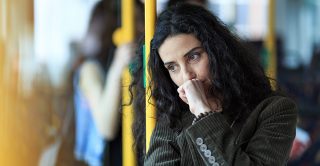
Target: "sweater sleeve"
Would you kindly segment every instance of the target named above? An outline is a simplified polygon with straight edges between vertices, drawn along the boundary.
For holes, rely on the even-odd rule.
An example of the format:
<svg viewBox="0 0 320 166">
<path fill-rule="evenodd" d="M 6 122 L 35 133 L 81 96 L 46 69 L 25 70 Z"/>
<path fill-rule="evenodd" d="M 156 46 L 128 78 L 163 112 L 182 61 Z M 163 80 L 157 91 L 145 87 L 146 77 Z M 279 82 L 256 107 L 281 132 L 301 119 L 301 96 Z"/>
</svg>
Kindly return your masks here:
<svg viewBox="0 0 320 166">
<path fill-rule="evenodd" d="M 150 146 L 145 158 L 144 165 L 147 166 L 173 166 L 180 165 L 180 157 L 179 148 L 176 141 L 175 140 L 174 132 L 170 128 L 158 123 L 157 123 L 156 127 L 153 132 L 151 139 Z"/>
<path fill-rule="evenodd" d="M 239 135 L 237 136 L 226 121 L 223 115 L 216 113 L 202 119 L 198 122 L 187 129 L 188 136 L 197 147 L 197 153 L 201 155 L 204 162 L 208 165 L 244 165 L 248 166 L 267 165 L 271 165 L 275 166 L 286 165 L 293 140 L 295 136 L 295 131 L 297 119 L 297 109 L 295 104 L 289 99 L 282 97 L 278 97 L 267 104 L 256 108 L 256 114 L 252 113 L 248 119 L 249 122 L 244 125 Z M 239 137 L 249 137 L 245 140 L 238 140 Z M 257 111 L 257 109 L 261 109 L 261 111 Z"/>
</svg>

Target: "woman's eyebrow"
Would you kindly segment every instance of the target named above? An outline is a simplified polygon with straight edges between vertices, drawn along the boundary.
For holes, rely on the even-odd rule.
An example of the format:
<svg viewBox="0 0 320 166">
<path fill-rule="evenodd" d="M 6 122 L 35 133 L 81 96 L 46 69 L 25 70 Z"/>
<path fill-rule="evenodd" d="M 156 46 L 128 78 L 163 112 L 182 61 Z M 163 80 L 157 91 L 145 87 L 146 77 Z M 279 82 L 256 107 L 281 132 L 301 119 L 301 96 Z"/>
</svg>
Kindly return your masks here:
<svg viewBox="0 0 320 166">
<path fill-rule="evenodd" d="M 185 57 L 189 55 L 193 52 L 198 49 L 202 49 L 202 47 L 200 46 L 196 46 L 198 47 L 195 47 L 188 51 L 184 56 Z M 164 64 L 165 66 L 173 64 L 175 62 L 169 61 L 171 62 L 165 62 Z"/>
<path fill-rule="evenodd" d="M 164 66 L 167 66 L 173 64 L 175 62 L 168 62 L 164 63 Z"/>
<path fill-rule="evenodd" d="M 196 46 L 198 47 L 195 47 L 188 51 L 184 56 L 184 57 L 189 55 L 193 52 L 198 49 L 202 49 L 202 47 L 200 46 Z"/>
</svg>

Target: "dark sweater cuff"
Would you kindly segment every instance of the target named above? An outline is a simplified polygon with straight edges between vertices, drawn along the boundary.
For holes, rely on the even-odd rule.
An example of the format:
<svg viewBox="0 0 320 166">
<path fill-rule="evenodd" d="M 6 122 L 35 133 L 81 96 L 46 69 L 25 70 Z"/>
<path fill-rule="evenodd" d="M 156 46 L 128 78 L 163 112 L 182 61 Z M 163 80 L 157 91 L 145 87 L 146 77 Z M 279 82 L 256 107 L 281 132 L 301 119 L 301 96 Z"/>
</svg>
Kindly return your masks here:
<svg viewBox="0 0 320 166">
<path fill-rule="evenodd" d="M 233 136 L 233 132 L 229 124 L 225 118 L 221 113 L 216 113 L 207 116 L 198 121 L 193 125 L 190 126 L 186 131 L 189 136 L 197 148 L 198 152 L 202 157 L 204 159 L 208 162 L 210 161 L 210 157 L 213 156 L 216 162 L 220 165 L 227 165 L 223 153 L 224 149 L 220 145 L 226 144 L 233 145 L 234 140 Z M 209 154 L 210 152 L 211 156 Z"/>
</svg>

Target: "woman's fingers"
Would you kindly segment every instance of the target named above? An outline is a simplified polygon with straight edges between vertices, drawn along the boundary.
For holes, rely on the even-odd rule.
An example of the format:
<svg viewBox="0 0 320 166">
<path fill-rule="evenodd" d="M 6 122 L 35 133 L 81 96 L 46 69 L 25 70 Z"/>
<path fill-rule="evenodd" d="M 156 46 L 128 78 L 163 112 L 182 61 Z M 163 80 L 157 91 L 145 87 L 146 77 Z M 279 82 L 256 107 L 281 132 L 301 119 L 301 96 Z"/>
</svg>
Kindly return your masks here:
<svg viewBox="0 0 320 166">
<path fill-rule="evenodd" d="M 203 82 L 199 81 L 201 80 L 196 79 L 192 79 L 192 81 L 194 85 L 199 92 L 201 96 L 202 99 L 206 99 L 207 98 L 206 95 L 207 91 L 206 93 Z"/>
<path fill-rule="evenodd" d="M 186 96 L 185 93 L 184 89 L 181 87 L 180 86 L 177 90 L 180 98 L 186 103 L 188 104 L 188 101 Z"/>
<path fill-rule="evenodd" d="M 128 65 L 130 61 L 135 54 L 134 52 L 135 50 L 135 45 L 132 43 L 125 43 L 127 44 L 123 44 L 119 46 L 118 46 L 115 52 L 115 60 L 117 63 L 117 65 L 122 66 L 124 67 Z"/>
<path fill-rule="evenodd" d="M 202 82 L 200 80 L 196 79 L 192 79 L 187 81 L 182 85 L 178 88 L 179 97 L 189 105 L 189 108 L 192 113 L 196 115 L 200 114 L 202 112 L 206 112 L 210 110 L 210 105 L 207 100 L 206 93 L 203 86 L 204 86 Z"/>
<path fill-rule="evenodd" d="M 186 96 L 183 96 L 179 94 L 179 97 L 187 104 L 189 104 Z"/>
<path fill-rule="evenodd" d="M 182 86 L 180 86 L 177 90 L 179 94 L 185 95 L 185 92 Z"/>
</svg>

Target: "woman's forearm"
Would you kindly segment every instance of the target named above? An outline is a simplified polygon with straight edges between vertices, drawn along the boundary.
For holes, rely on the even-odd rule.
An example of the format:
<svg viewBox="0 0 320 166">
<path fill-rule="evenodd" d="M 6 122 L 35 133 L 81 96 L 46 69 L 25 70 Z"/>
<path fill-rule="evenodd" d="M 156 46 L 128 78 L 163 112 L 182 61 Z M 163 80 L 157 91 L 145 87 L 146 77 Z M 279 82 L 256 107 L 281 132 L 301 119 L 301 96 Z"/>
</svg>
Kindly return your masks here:
<svg viewBox="0 0 320 166">
<path fill-rule="evenodd" d="M 116 63 L 110 66 L 110 68 L 107 74 L 105 83 L 103 85 L 103 79 L 101 73 L 97 64 L 89 63 L 84 65 L 81 71 L 80 80 L 80 86 L 85 96 L 88 100 L 96 126 L 98 130 L 106 139 L 111 140 L 114 138 L 118 129 L 119 117 L 119 110 L 121 95 L 120 96 L 121 90 L 121 74 L 123 69 L 119 67 Z"/>
<path fill-rule="evenodd" d="M 119 109 L 121 98 L 121 79 L 122 69 L 115 65 L 110 67 L 106 80 L 104 88 L 102 92 L 100 100 L 99 105 L 96 111 L 96 119 L 98 127 L 106 139 L 110 140 L 114 139 L 118 130 L 119 123 L 120 117 L 119 118 L 120 113 L 120 109 Z"/>
</svg>

